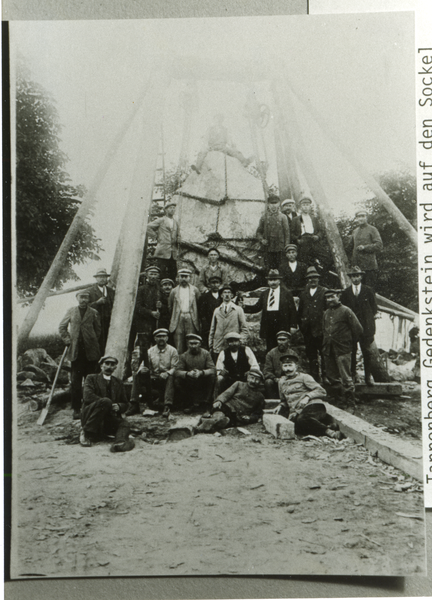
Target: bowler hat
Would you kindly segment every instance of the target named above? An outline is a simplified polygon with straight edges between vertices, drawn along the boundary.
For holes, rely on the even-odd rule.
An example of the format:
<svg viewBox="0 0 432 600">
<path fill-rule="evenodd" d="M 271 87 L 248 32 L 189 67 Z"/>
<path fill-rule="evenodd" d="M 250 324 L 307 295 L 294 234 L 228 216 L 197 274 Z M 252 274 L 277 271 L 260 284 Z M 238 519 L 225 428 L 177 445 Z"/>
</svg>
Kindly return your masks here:
<svg viewBox="0 0 432 600">
<path fill-rule="evenodd" d="M 282 277 L 277 269 L 270 269 L 268 275 L 267 274 L 267 279 L 282 279 Z"/>
<path fill-rule="evenodd" d="M 99 269 L 93 277 L 104 276 L 108 277 L 111 275 L 107 273 L 106 269 Z"/>
<path fill-rule="evenodd" d="M 219 292 L 221 295 L 224 291 L 229 290 L 234 296 L 234 291 L 230 284 L 225 284 L 220 288 Z"/>
<path fill-rule="evenodd" d="M 363 272 L 359 266 L 354 266 L 348 271 L 348 275 L 350 276 L 355 275 L 363 275 L 365 274 L 364 270 Z"/>
<path fill-rule="evenodd" d="M 291 361 L 299 362 L 299 358 L 296 352 L 292 351 L 290 351 L 280 357 L 280 362 L 282 362 L 282 363 L 288 360 L 293 360 Z"/>
</svg>

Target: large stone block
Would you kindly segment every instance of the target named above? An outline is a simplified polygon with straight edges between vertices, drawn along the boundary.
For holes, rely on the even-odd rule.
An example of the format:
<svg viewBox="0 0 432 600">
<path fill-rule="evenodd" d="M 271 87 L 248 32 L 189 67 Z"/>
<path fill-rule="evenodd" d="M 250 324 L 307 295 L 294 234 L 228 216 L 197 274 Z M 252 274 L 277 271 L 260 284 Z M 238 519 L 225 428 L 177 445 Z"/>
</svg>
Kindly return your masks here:
<svg viewBox="0 0 432 600">
<path fill-rule="evenodd" d="M 291 439 L 295 438 L 294 427 L 294 423 L 285 418 L 278 415 L 265 414 L 263 417 L 263 424 L 266 430 L 277 439 Z"/>
</svg>

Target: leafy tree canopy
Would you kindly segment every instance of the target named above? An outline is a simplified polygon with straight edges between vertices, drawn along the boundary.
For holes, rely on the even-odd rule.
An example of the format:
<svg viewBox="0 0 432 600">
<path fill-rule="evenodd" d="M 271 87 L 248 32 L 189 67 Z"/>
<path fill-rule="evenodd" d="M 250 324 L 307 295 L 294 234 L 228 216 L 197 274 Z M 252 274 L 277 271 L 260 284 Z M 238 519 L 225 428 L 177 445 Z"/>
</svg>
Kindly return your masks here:
<svg viewBox="0 0 432 600">
<path fill-rule="evenodd" d="M 16 192 L 17 286 L 19 294 L 25 297 L 36 293 L 53 260 L 86 191 L 83 185 L 73 186 L 65 167 L 69 159 L 60 147 L 61 126 L 53 97 L 41 86 L 32 80 L 29 72 L 22 60 L 18 61 L 16 96 Z M 94 260 L 99 258 L 96 254 L 101 248 L 90 223 L 86 222 L 69 251 L 65 265 L 55 287 L 60 290 L 65 281 L 78 279 L 73 266 L 90 258 Z"/>
</svg>

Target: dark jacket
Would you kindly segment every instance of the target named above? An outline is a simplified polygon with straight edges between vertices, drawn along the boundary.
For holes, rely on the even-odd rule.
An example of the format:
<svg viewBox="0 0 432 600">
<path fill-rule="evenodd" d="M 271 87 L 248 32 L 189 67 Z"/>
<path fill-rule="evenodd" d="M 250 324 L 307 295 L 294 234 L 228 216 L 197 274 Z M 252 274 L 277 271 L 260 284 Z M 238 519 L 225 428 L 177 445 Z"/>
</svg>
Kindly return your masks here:
<svg viewBox="0 0 432 600">
<path fill-rule="evenodd" d="M 302 236 L 302 214 L 300 214 L 291 221 L 290 229 L 291 233 L 292 243 L 299 244 L 300 240 Z M 318 235 L 320 241 L 323 236 L 322 228 L 320 223 L 318 219 L 314 216 L 310 214 L 314 230 L 314 235 Z M 304 234 L 308 237 L 308 234 Z"/>
<path fill-rule="evenodd" d="M 362 338 L 372 340 L 375 334 L 375 316 L 378 312 L 378 308 L 376 302 L 375 294 L 371 288 L 363 284 L 361 284 L 360 292 L 358 296 L 354 296 L 353 287 L 351 286 L 345 289 L 341 295 L 341 302 L 352 310 L 358 319 L 363 328 L 363 334 Z"/>
<path fill-rule="evenodd" d="M 352 252 L 352 265 L 356 265 L 365 270 L 378 270 L 378 264 L 376 258 L 376 253 L 382 252 L 383 246 L 381 237 L 376 227 L 375 227 L 367 223 L 363 226 L 357 227 L 354 231 L 348 243 L 347 253 Z M 364 246 L 364 250 L 359 250 L 357 246 Z"/>
<path fill-rule="evenodd" d="M 216 368 L 210 354 L 207 350 L 200 348 L 199 354 L 195 355 L 188 350 L 179 356 L 178 366 L 176 368 L 175 375 L 182 378 L 186 377 L 187 372 L 197 369 L 203 371 L 205 376 L 214 375 L 216 374 Z"/>
<path fill-rule="evenodd" d="M 273 214 L 267 211 L 260 219 L 256 233 L 256 237 L 260 240 L 266 239 L 268 241 L 267 252 L 283 252 L 286 245 L 290 243 L 290 228 L 287 217 L 280 212 Z"/>
<path fill-rule="evenodd" d="M 171 313 L 168 304 L 168 296 L 167 296 L 161 292 L 160 297 L 160 301 L 163 306 L 159 309 L 160 313 L 160 318 L 158 323 L 158 327 L 161 328 L 169 329 L 171 318 Z"/>
<path fill-rule="evenodd" d="M 335 308 L 328 308 L 325 312 L 323 318 L 323 332 L 324 336 L 323 343 L 323 351 L 324 355 L 329 356 L 333 348 L 335 357 L 351 353 L 353 342 L 359 339 L 363 332 L 363 328 L 354 313 L 351 309 L 341 304 Z"/>
<path fill-rule="evenodd" d="M 96 283 L 86 290 L 89 292 L 90 296 L 89 306 L 94 309 L 98 311 L 99 315 L 100 315 L 102 324 L 105 322 L 109 323 L 111 315 L 115 295 L 115 291 L 110 287 L 106 286 L 107 296 L 105 297 L 107 301 L 103 304 L 99 304 L 95 303 L 101 298 L 104 297 L 98 285 Z"/>
<path fill-rule="evenodd" d="M 159 284 L 157 283 L 154 285 L 144 284 L 138 288 L 133 319 L 133 328 L 136 333 L 152 333 L 157 327 L 157 320 L 152 316 L 151 312 L 156 310 L 156 304 L 160 299 L 161 294 Z"/>
<path fill-rule="evenodd" d="M 85 380 L 83 394 L 82 421 L 85 422 L 89 411 L 92 404 L 102 399 L 110 399 L 113 404 L 118 404 L 120 408 L 120 412 L 123 413 L 126 411 L 129 404 L 124 385 L 119 379 L 113 376 L 111 378 L 111 397 L 109 398 L 107 394 L 107 382 L 101 373 L 88 375 Z"/>
<path fill-rule="evenodd" d="M 219 294 L 217 299 L 215 299 L 211 291 L 205 291 L 200 297 L 198 301 L 198 312 L 201 325 L 201 329 L 203 336 L 209 333 L 213 315 L 215 309 L 222 304 L 222 299 Z"/>
<path fill-rule="evenodd" d="M 282 368 L 280 358 L 291 350 L 289 348 L 285 351 L 282 354 L 277 346 L 269 351 L 266 355 L 265 359 L 265 363 L 263 371 L 264 379 L 267 380 L 274 380 L 279 379 L 282 375 Z"/>
<path fill-rule="evenodd" d="M 218 396 L 216 400 L 226 405 L 239 416 L 245 415 L 250 416 L 261 416 L 265 401 L 264 396 L 258 389 L 252 390 L 246 382 L 237 381 L 223 393 Z"/>
<path fill-rule="evenodd" d="M 59 333 L 63 341 L 70 344 L 66 358 L 71 361 L 77 360 L 78 352 L 79 338 L 81 333 L 84 344 L 87 361 L 97 361 L 101 356 L 100 351 L 99 340 L 101 333 L 101 325 L 99 313 L 88 306 L 82 319 L 79 307 L 76 306 L 69 309 L 59 325 Z"/>
<path fill-rule="evenodd" d="M 291 292 L 280 286 L 280 296 L 279 311 L 276 311 L 277 315 L 277 319 L 276 327 L 277 331 L 285 330 L 289 332 L 290 328 L 293 328 L 297 326 L 297 313 L 293 297 Z M 269 323 L 269 313 L 267 309 L 268 300 L 270 289 L 263 292 L 255 305 L 251 306 L 244 306 L 244 312 L 248 314 L 254 314 L 262 311 L 260 331 L 260 337 L 266 340 Z M 276 316 L 273 312 L 272 318 Z"/>
<path fill-rule="evenodd" d="M 322 336 L 323 316 L 327 307 L 326 303 L 325 294 L 326 288 L 322 286 L 318 286 L 315 294 L 311 297 L 308 285 L 306 288 L 300 293 L 298 312 L 299 326 L 302 333 L 307 336 L 318 337 Z"/>
<path fill-rule="evenodd" d="M 279 269 L 281 274 L 283 278 L 282 280 L 285 287 L 297 295 L 302 290 L 303 290 L 306 284 L 306 280 L 305 278 L 307 271 L 307 266 L 304 262 L 297 261 L 297 269 L 293 272 L 289 266 L 289 262 L 286 256 L 284 256 L 281 261 Z"/>
</svg>

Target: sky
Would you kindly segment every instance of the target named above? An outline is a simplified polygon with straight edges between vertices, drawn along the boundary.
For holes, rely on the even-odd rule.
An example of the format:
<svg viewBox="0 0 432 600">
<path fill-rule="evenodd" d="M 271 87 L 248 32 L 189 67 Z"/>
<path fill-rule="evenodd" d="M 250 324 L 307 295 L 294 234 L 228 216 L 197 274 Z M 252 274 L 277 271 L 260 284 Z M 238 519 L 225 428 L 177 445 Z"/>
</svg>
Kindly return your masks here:
<svg viewBox="0 0 432 600">
<path fill-rule="evenodd" d="M 345 15 L 103 21 L 10 22 L 11 63 L 18 52 L 23 56 L 34 79 L 53 94 L 62 125 L 61 146 L 70 159 L 67 168 L 74 184 L 90 185 L 108 146 L 144 89 L 156 54 L 199 57 L 204 65 L 215 61 L 222 66 L 237 60 L 260 66 L 264 60 L 284 60 L 290 84 L 322 114 L 372 173 L 405 167 L 414 172 L 415 151 L 414 88 L 414 25 L 412 12 Z M 90 282 L 97 266 L 110 268 L 131 183 L 139 130 L 135 123 L 126 136 L 98 193 L 98 203 L 91 221 L 104 249 L 100 261 L 78 266 L 77 272 L 84 282 Z M 369 193 L 344 157 L 323 134 L 304 106 L 296 100 L 295 108 L 305 142 L 336 216 L 342 212 L 352 215 L 359 200 Z M 192 127 L 190 162 L 194 161 L 202 143 L 202 138 L 215 112 L 222 112 L 233 140 L 246 157 L 253 153 L 248 123 L 242 114 L 248 88 L 240 83 L 204 80 L 197 85 L 197 114 Z M 187 82 L 173 79 L 165 98 L 163 131 L 167 166 L 176 166 L 179 157 L 183 122 L 181 96 Z M 269 159 L 268 183 L 277 183 L 273 138 L 273 121 L 263 131 L 259 149 L 264 153 L 263 140 Z M 257 99 L 265 104 L 270 101 L 267 82 L 254 86 Z M 47 301 L 50 314 L 56 306 L 60 314 L 72 299 L 68 297 Z"/>
</svg>

